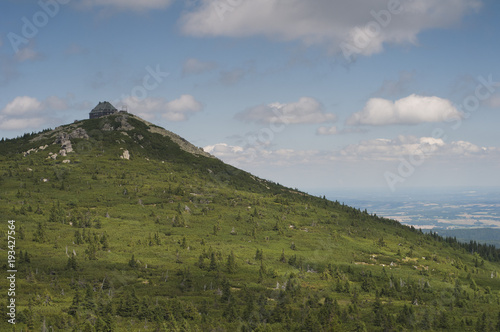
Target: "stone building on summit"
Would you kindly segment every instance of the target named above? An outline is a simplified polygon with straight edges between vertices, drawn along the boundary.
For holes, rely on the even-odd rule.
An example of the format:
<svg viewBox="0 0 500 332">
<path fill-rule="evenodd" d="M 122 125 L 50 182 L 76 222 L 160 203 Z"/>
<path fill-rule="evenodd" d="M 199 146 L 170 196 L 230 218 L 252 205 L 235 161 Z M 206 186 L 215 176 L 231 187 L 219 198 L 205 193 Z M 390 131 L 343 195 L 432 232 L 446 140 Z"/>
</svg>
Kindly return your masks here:
<svg viewBox="0 0 500 332">
<path fill-rule="evenodd" d="M 98 102 L 100 103 L 89 113 L 89 119 L 93 119 L 117 113 L 118 111 L 112 104 L 106 101 L 102 102 Z"/>
</svg>

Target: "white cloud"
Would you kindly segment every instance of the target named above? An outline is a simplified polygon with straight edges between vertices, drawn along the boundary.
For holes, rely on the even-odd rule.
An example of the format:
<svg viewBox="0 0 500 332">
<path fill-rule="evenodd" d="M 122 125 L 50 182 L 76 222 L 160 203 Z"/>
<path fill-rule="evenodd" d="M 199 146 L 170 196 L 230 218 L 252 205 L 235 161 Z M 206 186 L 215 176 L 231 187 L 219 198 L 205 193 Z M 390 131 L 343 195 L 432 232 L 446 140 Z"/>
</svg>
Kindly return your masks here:
<svg viewBox="0 0 500 332">
<path fill-rule="evenodd" d="M 207 152 L 228 163 L 236 166 L 243 165 L 256 161 L 256 157 L 258 154 L 258 150 L 255 148 L 244 148 L 240 146 L 233 146 L 226 143 L 218 143 L 216 144 L 207 146 L 203 148 L 205 152 Z"/>
<path fill-rule="evenodd" d="M 153 98 L 151 97 L 143 99 L 139 99 L 134 97 L 129 97 L 121 102 L 126 105 L 130 111 L 148 120 L 153 120 L 159 115 L 169 121 L 185 121 L 194 113 L 199 112 L 203 109 L 203 105 L 194 98 L 193 96 L 185 94 L 174 100 L 168 101 L 163 98 Z"/>
<path fill-rule="evenodd" d="M 24 115 L 39 112 L 42 108 L 42 103 L 35 98 L 27 96 L 21 96 L 17 97 L 9 103 L 2 109 L 1 114 L 6 115 Z"/>
<path fill-rule="evenodd" d="M 172 4 L 173 0 L 143 0 L 139 1 L 135 0 L 81 0 L 83 1 L 79 4 L 84 7 L 109 7 L 121 10 L 126 10 L 141 11 L 157 9 L 163 9 L 167 7 Z"/>
<path fill-rule="evenodd" d="M 183 95 L 179 98 L 171 101 L 166 104 L 166 113 L 163 114 L 163 117 L 171 121 L 181 121 L 186 120 L 189 114 L 201 111 L 204 108 L 200 102 L 196 101 L 194 97 L 190 95 Z"/>
<path fill-rule="evenodd" d="M 409 96 L 395 101 L 396 102 L 380 98 L 372 98 L 366 104 L 363 110 L 355 113 L 345 121 L 349 125 L 371 125 L 376 126 L 398 124 L 416 124 L 428 122 L 442 122 L 451 119 L 462 117 L 462 113 L 457 110 L 449 100 L 444 99 L 437 97 L 427 97 L 413 94 Z"/>
<path fill-rule="evenodd" d="M 289 166 L 299 164 L 307 164 L 319 160 L 320 151 L 314 150 L 305 150 L 283 149 L 271 150 L 262 145 L 248 146 L 233 146 L 226 143 L 220 143 L 204 147 L 204 151 L 208 152 L 226 162 L 235 166 L 258 165 Z"/>
<path fill-rule="evenodd" d="M 309 150 L 283 149 L 273 149 L 266 145 L 250 144 L 244 146 L 221 143 L 207 146 L 203 149 L 226 162 L 238 167 L 274 165 L 272 166 L 316 165 L 333 166 L 340 162 L 359 165 L 360 162 L 387 163 L 399 162 L 404 158 L 410 157 L 417 161 L 432 159 L 439 162 L 452 165 L 460 160 L 474 162 L 480 159 L 500 160 L 500 147 L 482 147 L 466 141 L 455 141 L 448 143 L 439 138 L 407 136 L 400 136 L 394 139 L 375 139 L 361 141 L 338 150 L 323 151 L 314 149 Z"/>
<path fill-rule="evenodd" d="M 295 0 L 291 1 L 269 0 L 235 1 L 201 0 L 200 5 L 190 8 L 180 19 L 181 30 L 186 34 L 200 37 L 211 36 L 246 37 L 259 35 L 284 41 L 298 40 L 307 45 L 324 45 L 333 53 L 341 52 L 341 43 L 349 43 L 358 47 L 358 54 L 370 55 L 382 51 L 384 44 L 389 43 L 395 44 L 416 43 L 417 36 L 420 32 L 428 29 L 450 27 L 459 22 L 465 14 L 480 8 L 480 0 L 443 0 L 401 1 L 401 5 L 390 12 L 388 6 L 393 1 L 381 0 L 369 0 L 350 2 L 338 0 Z M 360 46 L 360 40 L 369 36 L 368 41 Z"/>
<path fill-rule="evenodd" d="M 313 98 L 307 97 L 303 97 L 298 100 L 300 101 L 285 104 L 279 103 L 273 103 L 266 105 L 260 105 L 246 110 L 237 114 L 236 118 L 243 121 L 251 121 L 261 123 L 299 124 L 306 123 L 324 123 L 336 121 L 336 115 L 331 113 L 326 113 L 321 103 Z"/>
<path fill-rule="evenodd" d="M 190 58 L 185 61 L 183 67 L 182 71 L 183 75 L 194 74 L 200 74 L 209 71 L 217 67 L 216 63 L 212 62 L 204 62 L 194 58 Z"/>
<path fill-rule="evenodd" d="M 387 161 L 397 160 L 401 157 L 410 155 L 429 156 L 435 153 L 441 148 L 445 146 L 444 140 L 430 137 L 425 137 L 419 138 L 411 136 L 400 136 L 395 139 L 381 139 L 365 140 L 355 144 L 348 145 L 332 157 L 332 159 L 341 160 L 364 160 Z"/>
<path fill-rule="evenodd" d="M 219 157 L 227 156 L 228 155 L 232 155 L 243 152 L 244 150 L 242 147 L 238 146 L 232 146 L 225 143 L 217 143 L 219 144 L 211 145 L 204 147 L 204 151 L 210 153 Z"/>
<path fill-rule="evenodd" d="M 335 135 L 339 133 L 339 132 L 336 126 L 328 127 L 327 127 L 322 126 L 318 128 L 316 132 L 317 135 Z"/>
<path fill-rule="evenodd" d="M 477 160 L 473 158 L 479 158 L 491 156 L 500 156 L 500 149 L 495 147 L 481 147 L 470 142 L 464 141 L 455 141 L 448 143 L 444 142 L 441 138 L 405 136 L 400 136 L 395 139 L 377 139 L 361 141 L 357 144 L 348 145 L 337 153 L 332 156 L 332 160 L 371 161 L 397 161 L 406 156 L 414 156 L 419 160 L 422 158 L 444 158 L 448 161 L 458 159 L 464 159 Z"/>
<path fill-rule="evenodd" d="M 0 112 L 0 129 L 5 130 L 19 130 L 31 128 L 35 129 L 49 122 L 54 115 L 53 111 L 63 110 L 69 107 L 67 101 L 58 97 L 51 96 L 42 101 L 32 97 L 26 96 L 20 96 L 15 98 L 4 107 Z"/>
</svg>

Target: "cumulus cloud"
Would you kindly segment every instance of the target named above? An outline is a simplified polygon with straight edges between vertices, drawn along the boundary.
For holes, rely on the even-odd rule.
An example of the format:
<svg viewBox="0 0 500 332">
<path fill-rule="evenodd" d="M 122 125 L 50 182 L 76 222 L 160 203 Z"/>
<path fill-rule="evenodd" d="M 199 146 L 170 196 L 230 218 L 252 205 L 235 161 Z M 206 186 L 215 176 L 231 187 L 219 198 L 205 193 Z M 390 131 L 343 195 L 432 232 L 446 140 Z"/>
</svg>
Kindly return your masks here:
<svg viewBox="0 0 500 332">
<path fill-rule="evenodd" d="M 97 7 L 105 7 L 112 8 L 120 10 L 126 10 L 141 11 L 167 8 L 171 3 L 172 5 L 173 0 L 143 0 L 139 1 L 135 0 L 83 0 L 78 4 L 84 8 Z"/>
<path fill-rule="evenodd" d="M 216 63 L 212 62 L 204 62 L 194 58 L 189 58 L 184 62 L 182 70 L 183 75 L 196 74 L 200 74 L 209 71 L 217 67 Z"/>
<path fill-rule="evenodd" d="M 380 98 L 372 98 L 366 104 L 363 110 L 355 113 L 345 121 L 349 125 L 368 125 L 377 126 L 399 124 L 409 124 L 411 125 L 428 122 L 440 122 L 463 117 L 462 113 L 455 108 L 452 103 L 448 100 L 433 96 L 429 97 L 412 94 L 412 95 L 398 100 L 394 102 L 393 101 Z"/>
<path fill-rule="evenodd" d="M 236 119 L 244 121 L 250 121 L 260 123 L 298 124 L 311 123 L 326 123 L 336 121 L 336 115 L 334 114 L 325 112 L 324 108 L 320 102 L 313 98 L 307 97 L 303 97 L 298 100 L 300 101 L 285 104 L 279 103 L 274 103 L 253 107 L 237 114 Z"/>
<path fill-rule="evenodd" d="M 322 126 L 318 128 L 316 132 L 317 135 L 335 135 L 339 133 L 339 132 L 336 126 L 327 127 L 323 126 Z"/>
<path fill-rule="evenodd" d="M 218 156 L 218 157 L 233 156 L 236 154 L 244 152 L 244 151 L 243 147 L 237 146 L 232 146 L 225 143 L 217 143 L 219 144 L 210 145 L 203 148 L 205 152 Z"/>
<path fill-rule="evenodd" d="M 186 120 L 189 114 L 201 111 L 203 107 L 201 103 L 195 100 L 193 96 L 184 94 L 179 98 L 168 102 L 165 106 L 166 113 L 163 114 L 163 117 L 170 121 L 181 121 Z"/>
<path fill-rule="evenodd" d="M 27 96 L 20 96 L 22 97 L 17 97 L 9 103 L 3 108 L 1 113 L 4 115 L 16 115 L 14 114 L 23 115 L 37 112 L 41 110 L 41 102 L 34 98 Z"/>
<path fill-rule="evenodd" d="M 466 14 L 478 9 L 482 3 L 478 0 L 449 0 L 401 1 L 399 6 L 388 8 L 388 0 L 369 0 L 349 2 L 337 0 L 296 0 L 290 1 L 268 0 L 236 1 L 204 0 L 190 9 L 180 18 L 181 30 L 186 34 L 199 37 L 210 36 L 244 37 L 255 36 L 263 36 L 284 41 L 299 41 L 307 45 L 323 45 L 332 53 L 342 52 L 342 45 L 351 45 L 357 49 L 356 54 L 370 55 L 382 51 L 385 43 L 395 44 L 416 43 L 418 34 L 424 30 L 450 27 L 459 22 Z"/>
<path fill-rule="evenodd" d="M 179 98 L 169 101 L 163 98 L 155 98 L 151 97 L 143 99 L 139 99 L 135 97 L 128 97 L 122 101 L 132 112 L 148 120 L 154 120 L 158 115 L 169 121 L 185 121 L 193 114 L 202 111 L 203 105 L 195 99 L 192 95 L 184 94 L 179 97 Z"/>
<path fill-rule="evenodd" d="M 0 112 L 0 129 L 5 130 L 12 130 L 35 129 L 47 124 L 53 116 L 53 112 L 67 109 L 69 107 L 67 101 L 58 97 L 54 96 L 49 97 L 41 101 L 36 98 L 28 96 L 18 96 L 6 105 L 4 107 Z"/>
</svg>

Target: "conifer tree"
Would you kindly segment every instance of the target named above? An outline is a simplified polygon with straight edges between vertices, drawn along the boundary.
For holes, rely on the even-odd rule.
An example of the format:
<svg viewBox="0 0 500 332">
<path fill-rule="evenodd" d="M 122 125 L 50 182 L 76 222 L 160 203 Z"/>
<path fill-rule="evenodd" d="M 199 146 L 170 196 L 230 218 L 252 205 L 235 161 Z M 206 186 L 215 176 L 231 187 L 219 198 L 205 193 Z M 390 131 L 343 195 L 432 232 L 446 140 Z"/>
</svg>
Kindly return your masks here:
<svg viewBox="0 0 500 332">
<path fill-rule="evenodd" d="M 136 262 L 135 257 L 133 253 L 132 256 L 128 263 L 128 265 L 132 268 L 136 268 L 137 266 L 137 260 Z"/>
<path fill-rule="evenodd" d="M 237 266 L 235 260 L 234 252 L 232 250 L 231 253 L 227 258 L 227 262 L 226 265 L 228 273 L 233 274 L 236 272 Z"/>
<path fill-rule="evenodd" d="M 218 268 L 217 260 L 216 259 L 215 254 L 213 251 L 210 256 L 210 261 L 209 270 L 212 271 L 216 271 Z"/>
</svg>

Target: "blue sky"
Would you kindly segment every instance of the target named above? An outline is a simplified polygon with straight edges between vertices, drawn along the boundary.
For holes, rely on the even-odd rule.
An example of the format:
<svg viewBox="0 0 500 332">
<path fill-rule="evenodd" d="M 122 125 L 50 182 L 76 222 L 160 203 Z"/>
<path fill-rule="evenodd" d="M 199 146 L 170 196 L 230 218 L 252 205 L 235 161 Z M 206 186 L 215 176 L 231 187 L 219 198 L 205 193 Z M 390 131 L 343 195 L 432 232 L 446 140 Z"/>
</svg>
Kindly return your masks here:
<svg viewBox="0 0 500 332">
<path fill-rule="evenodd" d="M 321 0 L 39 0 L 7 0 L 0 3 L 0 137 L 12 138 L 25 132 L 37 131 L 88 117 L 88 113 L 99 101 L 108 100 L 118 108 L 125 105 L 130 112 L 173 131 L 229 163 L 268 179 L 315 193 L 334 188 L 378 188 L 392 193 L 406 187 L 429 186 L 499 186 L 500 160 L 500 68 L 498 64 L 500 21 L 500 2 L 485 0 L 363 0 L 349 1 Z"/>
</svg>

